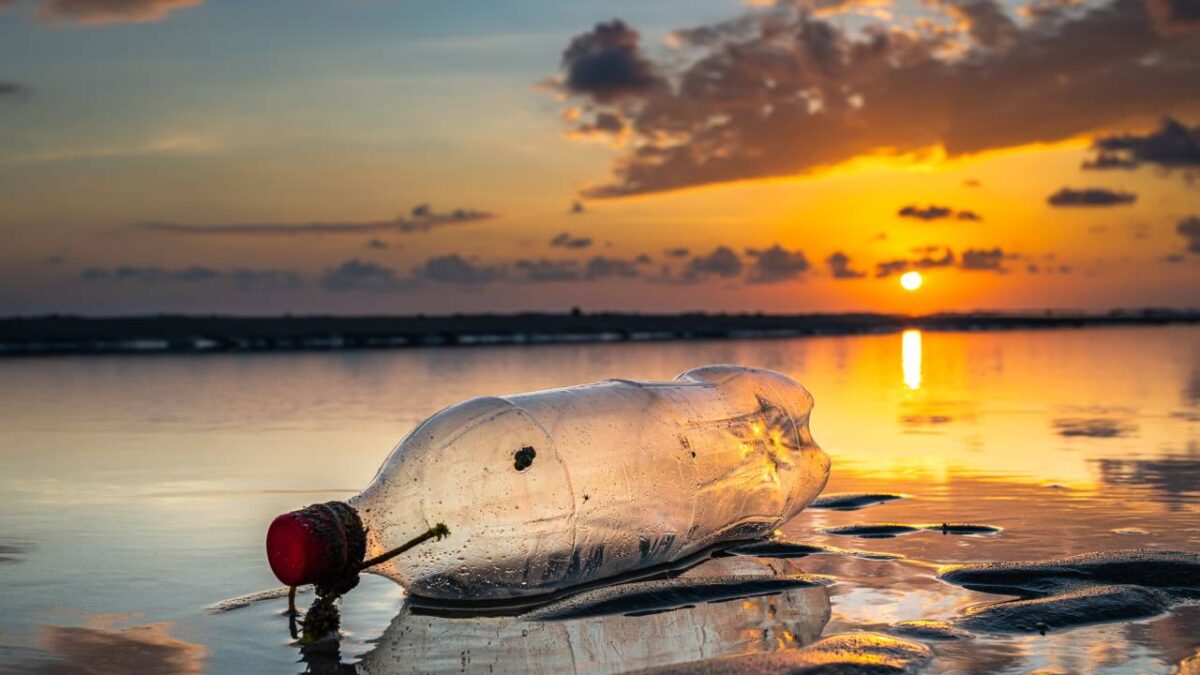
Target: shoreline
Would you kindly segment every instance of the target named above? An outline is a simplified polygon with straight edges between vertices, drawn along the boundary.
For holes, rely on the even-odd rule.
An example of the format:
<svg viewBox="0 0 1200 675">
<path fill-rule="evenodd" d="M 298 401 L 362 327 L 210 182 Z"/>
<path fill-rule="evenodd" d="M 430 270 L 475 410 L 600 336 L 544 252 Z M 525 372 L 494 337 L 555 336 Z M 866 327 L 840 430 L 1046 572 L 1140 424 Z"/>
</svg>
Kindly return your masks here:
<svg viewBox="0 0 1200 675">
<path fill-rule="evenodd" d="M 992 312 L 946 313 L 913 316 L 869 313 L 773 315 L 763 314 L 728 314 L 542 313 L 375 317 L 299 316 L 253 317 L 168 315 L 102 318 L 55 316 L 0 319 L 0 358 L 21 356 L 319 351 L 437 347 L 452 347 L 782 338 L 893 333 L 908 329 L 949 332 L 1186 324 L 1200 323 L 1200 310 L 1137 309 L 1095 314 L 1051 311 L 1010 313 Z"/>
</svg>

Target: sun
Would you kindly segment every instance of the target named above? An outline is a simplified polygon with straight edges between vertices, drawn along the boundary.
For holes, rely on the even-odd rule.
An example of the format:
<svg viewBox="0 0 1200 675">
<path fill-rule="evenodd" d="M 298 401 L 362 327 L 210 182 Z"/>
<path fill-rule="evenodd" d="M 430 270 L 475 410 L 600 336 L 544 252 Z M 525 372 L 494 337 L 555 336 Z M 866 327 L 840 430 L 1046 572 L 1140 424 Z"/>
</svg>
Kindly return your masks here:
<svg viewBox="0 0 1200 675">
<path fill-rule="evenodd" d="M 910 292 L 918 290 L 923 285 L 923 276 L 917 271 L 910 271 L 903 274 L 900 278 L 900 284 L 905 290 Z"/>
</svg>

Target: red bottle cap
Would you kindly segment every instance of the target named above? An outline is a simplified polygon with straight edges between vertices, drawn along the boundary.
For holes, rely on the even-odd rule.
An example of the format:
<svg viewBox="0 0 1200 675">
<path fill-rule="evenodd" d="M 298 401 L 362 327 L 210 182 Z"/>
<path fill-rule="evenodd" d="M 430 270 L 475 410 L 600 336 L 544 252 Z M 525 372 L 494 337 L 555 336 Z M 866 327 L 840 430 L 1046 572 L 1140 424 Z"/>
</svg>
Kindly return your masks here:
<svg viewBox="0 0 1200 675">
<path fill-rule="evenodd" d="M 278 516 L 269 527 L 266 539 L 267 556 L 272 571 L 281 582 L 289 586 L 296 586 L 308 584 L 327 585 L 357 572 L 357 565 L 362 562 L 365 551 L 365 535 L 359 518 L 350 506 L 340 501 L 314 505 Z"/>
</svg>

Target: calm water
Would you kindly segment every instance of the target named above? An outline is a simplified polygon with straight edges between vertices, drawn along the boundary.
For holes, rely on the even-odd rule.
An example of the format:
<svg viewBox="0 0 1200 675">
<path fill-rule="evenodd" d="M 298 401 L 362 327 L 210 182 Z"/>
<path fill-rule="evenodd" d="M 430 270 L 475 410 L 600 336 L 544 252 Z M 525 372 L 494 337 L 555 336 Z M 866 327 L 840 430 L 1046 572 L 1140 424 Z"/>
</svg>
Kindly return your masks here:
<svg viewBox="0 0 1200 675">
<path fill-rule="evenodd" d="M 616 670 L 777 648 L 854 628 L 876 629 L 906 619 L 945 619 L 972 605 L 998 598 L 937 582 L 934 565 L 945 562 L 1022 559 L 1140 546 L 1200 550 L 1200 328 L 1174 327 L 1080 331 L 889 335 L 772 341 L 488 348 L 313 354 L 0 360 L 0 672 L 294 672 L 338 669 L 336 659 L 306 664 L 289 640 L 279 601 L 214 615 L 203 608 L 218 600 L 276 586 L 263 554 L 264 529 L 274 515 L 311 502 L 345 498 L 366 483 L 389 450 L 413 425 L 442 407 L 473 395 L 538 389 L 614 377 L 661 379 L 701 364 L 729 362 L 778 369 L 805 384 L 816 397 L 812 433 L 835 461 L 828 492 L 899 491 L 913 498 L 856 512 L 804 511 L 785 531 L 805 541 L 904 554 L 902 562 L 816 556 L 793 561 L 794 568 L 837 576 L 836 586 L 646 616 L 538 624 L 508 619 L 440 619 L 409 614 L 398 586 L 370 576 L 344 602 L 341 660 L 377 672 L 477 669 Z M 931 645 L 938 654 L 929 670 L 944 672 L 1169 672 L 1200 648 L 1200 605 L 1151 620 L 1080 628 L 1042 636 L 994 638 Z M 981 522 L 1005 528 L 995 537 L 958 537 L 926 532 L 885 540 L 862 540 L 819 533 L 832 525 L 879 522 L 938 523 Z"/>
</svg>

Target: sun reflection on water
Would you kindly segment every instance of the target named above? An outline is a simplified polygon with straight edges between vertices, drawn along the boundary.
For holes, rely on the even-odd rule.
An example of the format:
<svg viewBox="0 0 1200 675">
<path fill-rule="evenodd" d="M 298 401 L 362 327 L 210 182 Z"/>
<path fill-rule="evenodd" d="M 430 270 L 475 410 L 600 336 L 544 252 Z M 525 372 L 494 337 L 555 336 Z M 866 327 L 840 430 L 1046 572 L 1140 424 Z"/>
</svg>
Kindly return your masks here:
<svg viewBox="0 0 1200 675">
<path fill-rule="evenodd" d="M 920 331 L 915 329 L 910 329 L 902 332 L 902 362 L 903 378 L 905 385 L 914 390 L 920 389 L 922 381 L 922 335 Z"/>
</svg>

